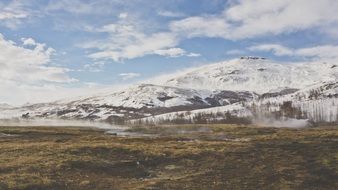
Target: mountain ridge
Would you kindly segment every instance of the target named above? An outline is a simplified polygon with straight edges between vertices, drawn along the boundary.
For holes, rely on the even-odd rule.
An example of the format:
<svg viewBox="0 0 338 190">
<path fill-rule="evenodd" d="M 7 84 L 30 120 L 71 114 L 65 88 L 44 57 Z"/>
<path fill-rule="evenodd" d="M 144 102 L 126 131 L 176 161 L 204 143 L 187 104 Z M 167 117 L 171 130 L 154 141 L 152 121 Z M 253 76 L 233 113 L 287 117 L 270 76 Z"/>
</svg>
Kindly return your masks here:
<svg viewBox="0 0 338 190">
<path fill-rule="evenodd" d="M 203 89 L 215 89 L 238 90 L 244 90 L 253 91 L 257 93 L 265 93 L 278 88 L 302 88 L 313 84 L 331 80 L 334 81 L 338 79 L 337 67 L 333 67 L 335 64 L 317 62 L 305 63 L 280 63 L 272 61 L 268 59 L 256 57 L 243 58 L 239 59 L 235 59 L 228 61 L 221 62 L 199 67 L 174 78 L 170 79 L 165 82 L 166 85 L 186 88 Z M 263 82 L 267 85 L 262 86 Z"/>
<path fill-rule="evenodd" d="M 226 118 L 233 117 L 245 117 L 251 119 L 260 115 L 270 117 L 306 119 L 312 122 L 337 122 L 338 118 L 338 94 L 338 67 L 330 63 L 304 63 L 288 64 L 278 63 L 264 58 L 254 57 L 243 57 L 241 58 L 198 67 L 170 78 L 159 84 L 137 84 L 119 91 L 103 95 L 91 96 L 68 100 L 62 100 L 41 104 L 35 104 L 14 108 L 3 108 L 0 112 L 0 118 L 20 117 L 29 118 L 47 118 L 82 119 L 106 121 L 116 123 L 123 123 L 131 121 L 140 121 L 144 118 L 156 117 L 156 116 L 171 113 L 171 118 L 176 113 L 190 112 L 194 110 L 203 110 L 194 112 L 202 114 L 204 109 L 211 110 L 218 110 L 210 113 L 217 114 L 219 119 L 204 117 L 204 121 L 209 122 L 219 120 L 226 122 Z M 322 109 L 320 102 L 328 102 L 324 104 L 331 111 L 314 113 L 315 108 Z M 249 114 L 239 114 L 238 110 L 242 110 L 241 113 L 251 113 Z M 151 121 L 157 122 L 155 118 Z"/>
</svg>

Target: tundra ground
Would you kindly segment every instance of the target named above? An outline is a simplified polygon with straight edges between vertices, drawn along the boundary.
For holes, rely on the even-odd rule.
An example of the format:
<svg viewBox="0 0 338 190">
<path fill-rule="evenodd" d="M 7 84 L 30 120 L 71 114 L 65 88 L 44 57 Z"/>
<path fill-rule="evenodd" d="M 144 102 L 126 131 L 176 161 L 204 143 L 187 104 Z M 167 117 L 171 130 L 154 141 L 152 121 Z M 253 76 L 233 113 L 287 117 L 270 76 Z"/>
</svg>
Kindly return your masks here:
<svg viewBox="0 0 338 190">
<path fill-rule="evenodd" d="M 230 189 L 338 189 L 338 127 L 292 129 L 282 128 L 268 128 L 245 126 L 221 125 L 187 125 L 181 126 L 147 127 L 136 127 L 128 130 L 134 134 L 147 134 L 125 137 L 107 133 L 103 130 L 87 128 L 23 127 L 0 127 L 0 189 L 17 189 L 21 190 L 50 189 L 80 189 L 84 190 L 105 189 Z"/>
</svg>

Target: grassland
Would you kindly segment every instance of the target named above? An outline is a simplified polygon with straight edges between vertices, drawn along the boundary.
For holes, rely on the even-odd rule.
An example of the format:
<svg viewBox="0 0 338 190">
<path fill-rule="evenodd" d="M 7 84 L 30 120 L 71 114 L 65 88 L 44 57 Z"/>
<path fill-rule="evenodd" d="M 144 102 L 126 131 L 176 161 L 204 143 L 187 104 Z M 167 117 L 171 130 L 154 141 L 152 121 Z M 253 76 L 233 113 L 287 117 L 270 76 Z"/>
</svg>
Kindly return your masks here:
<svg viewBox="0 0 338 190">
<path fill-rule="evenodd" d="M 122 137 L 106 134 L 103 130 L 85 128 L 17 127 L 0 127 L 0 189 L 25 189 L 29 190 L 40 189 L 79 189 L 83 190 L 106 189 L 235 189 L 338 189 L 338 127 L 315 128 L 309 129 L 286 129 L 249 127 L 226 125 L 204 125 L 198 126 L 141 127 L 131 128 L 130 131 L 151 134 L 150 137 Z"/>
</svg>

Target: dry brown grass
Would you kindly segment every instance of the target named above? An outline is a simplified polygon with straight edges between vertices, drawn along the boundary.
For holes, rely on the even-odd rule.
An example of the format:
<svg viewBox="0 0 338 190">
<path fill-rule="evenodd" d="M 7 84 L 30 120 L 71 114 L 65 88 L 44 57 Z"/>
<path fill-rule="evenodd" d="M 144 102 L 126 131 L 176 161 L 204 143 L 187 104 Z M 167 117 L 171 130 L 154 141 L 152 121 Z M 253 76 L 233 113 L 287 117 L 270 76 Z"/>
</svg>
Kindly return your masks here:
<svg viewBox="0 0 338 190">
<path fill-rule="evenodd" d="M 250 127 L 227 125 L 188 125 L 183 126 L 151 127 L 153 128 L 139 127 L 130 130 L 160 134 L 156 138 L 125 138 L 104 134 L 103 131 L 85 128 L 11 127 L 0 127 L 0 133 L 14 135 L 7 137 L 0 137 L 0 189 L 94 189 L 338 189 L 338 127 L 309 129 L 285 129 Z M 178 134 L 174 131 L 185 131 Z"/>
</svg>

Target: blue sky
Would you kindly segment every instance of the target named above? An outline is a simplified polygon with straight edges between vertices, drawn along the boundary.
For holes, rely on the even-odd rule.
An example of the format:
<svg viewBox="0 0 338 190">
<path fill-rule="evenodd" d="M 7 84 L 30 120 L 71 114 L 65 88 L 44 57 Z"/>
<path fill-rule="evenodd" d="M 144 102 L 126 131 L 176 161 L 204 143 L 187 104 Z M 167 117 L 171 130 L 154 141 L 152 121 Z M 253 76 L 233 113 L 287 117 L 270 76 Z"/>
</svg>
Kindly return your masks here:
<svg viewBox="0 0 338 190">
<path fill-rule="evenodd" d="M 133 83 L 163 74 L 174 72 L 179 70 L 247 55 L 263 56 L 278 61 L 336 61 L 338 57 L 338 2 L 334 0 L 278 0 L 274 1 L 264 0 L 150 0 L 58 0 L 1 0 L 0 5 L 0 78 L 0 102 L 18 103 L 44 101 L 64 97 L 70 94 L 78 95 L 86 91 L 95 91 L 103 87 Z"/>
</svg>

